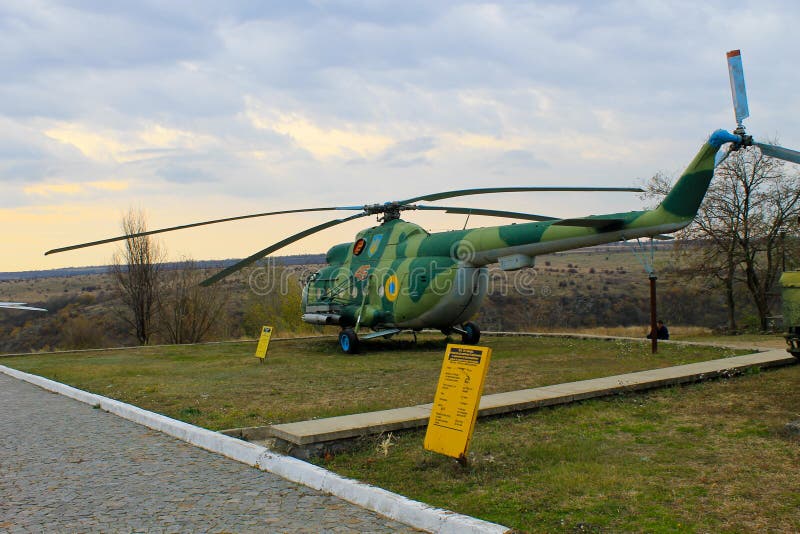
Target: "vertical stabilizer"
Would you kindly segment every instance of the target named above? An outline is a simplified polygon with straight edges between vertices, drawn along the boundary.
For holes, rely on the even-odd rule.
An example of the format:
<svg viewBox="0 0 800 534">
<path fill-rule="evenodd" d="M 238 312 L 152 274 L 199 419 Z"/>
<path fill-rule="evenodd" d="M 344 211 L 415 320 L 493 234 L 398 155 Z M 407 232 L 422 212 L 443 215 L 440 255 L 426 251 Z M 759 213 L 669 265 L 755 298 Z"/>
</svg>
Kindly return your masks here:
<svg viewBox="0 0 800 534">
<path fill-rule="evenodd" d="M 692 218 L 696 215 L 710 184 L 713 174 L 716 154 L 722 145 L 729 142 L 740 142 L 741 138 L 724 130 L 717 130 L 710 136 L 708 141 L 704 144 L 672 189 L 659 206 L 671 214 L 686 218 Z"/>
</svg>

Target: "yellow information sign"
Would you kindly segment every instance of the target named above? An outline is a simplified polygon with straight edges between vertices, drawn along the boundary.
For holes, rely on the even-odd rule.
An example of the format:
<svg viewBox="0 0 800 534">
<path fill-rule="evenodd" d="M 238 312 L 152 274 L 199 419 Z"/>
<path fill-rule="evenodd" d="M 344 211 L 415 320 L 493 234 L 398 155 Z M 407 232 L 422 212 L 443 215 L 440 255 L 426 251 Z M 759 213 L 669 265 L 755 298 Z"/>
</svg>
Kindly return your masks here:
<svg viewBox="0 0 800 534">
<path fill-rule="evenodd" d="M 263 364 L 263 362 L 266 356 L 273 329 L 271 326 L 263 326 L 258 344 L 256 350 L 255 357 L 260 358 Z"/>
<path fill-rule="evenodd" d="M 465 459 L 468 447 L 473 433 L 484 382 L 491 356 L 491 348 L 466 345 L 448 344 L 446 351 L 429 422 L 424 442 L 425 449 L 463 460 Z"/>
</svg>

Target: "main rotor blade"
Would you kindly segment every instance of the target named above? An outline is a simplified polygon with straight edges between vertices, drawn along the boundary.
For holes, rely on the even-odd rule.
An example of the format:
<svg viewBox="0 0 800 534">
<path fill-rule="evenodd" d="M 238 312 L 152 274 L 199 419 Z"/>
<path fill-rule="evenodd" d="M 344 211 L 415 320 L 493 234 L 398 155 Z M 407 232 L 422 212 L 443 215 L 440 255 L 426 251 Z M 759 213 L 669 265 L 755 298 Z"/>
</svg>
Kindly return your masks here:
<svg viewBox="0 0 800 534">
<path fill-rule="evenodd" d="M 268 255 L 286 246 L 303 238 L 333 226 L 347 222 L 368 215 L 368 213 L 360 213 L 346 218 L 329 221 L 302 231 L 286 238 L 230 266 L 200 283 L 201 286 L 208 286 L 218 281 Z"/>
<path fill-rule="evenodd" d="M 515 212 L 470 208 L 437 206 L 415 206 L 419 210 L 432 210 L 445 211 L 446 213 L 502 217 L 536 221 L 543 221 L 556 220 L 558 218 L 534 214 L 530 214 Z"/>
<path fill-rule="evenodd" d="M 48 311 L 47 309 L 35 307 L 28 306 L 23 303 L 16 303 L 0 302 L 0 308 L 9 309 L 21 310 L 36 311 L 44 311 L 44 312 Z"/>
<path fill-rule="evenodd" d="M 130 234 L 84 243 L 53 249 L 44 253 L 46 255 L 113 242 L 138 237 L 173 231 L 200 226 L 232 221 L 266 216 L 296 213 L 339 210 L 360 210 L 364 208 L 352 206 L 354 207 L 331 207 L 298 209 L 259 213 L 233 217 L 211 220 L 165 228 Z"/>
<path fill-rule="evenodd" d="M 795 163 L 800 164 L 800 152 L 790 149 L 785 148 L 780 146 L 756 142 L 755 145 L 758 146 L 764 155 L 776 158 Z"/>
<path fill-rule="evenodd" d="M 740 49 L 727 52 L 727 57 L 729 74 L 732 97 L 736 120 L 739 127 L 742 127 L 742 121 L 749 116 L 749 111 Z"/>
<path fill-rule="evenodd" d="M 401 205 L 421 201 L 430 201 L 463 196 L 494 193 L 515 192 L 645 192 L 639 188 L 593 187 L 500 187 L 496 188 L 480 188 L 449 191 L 414 197 L 396 202 Z"/>
</svg>

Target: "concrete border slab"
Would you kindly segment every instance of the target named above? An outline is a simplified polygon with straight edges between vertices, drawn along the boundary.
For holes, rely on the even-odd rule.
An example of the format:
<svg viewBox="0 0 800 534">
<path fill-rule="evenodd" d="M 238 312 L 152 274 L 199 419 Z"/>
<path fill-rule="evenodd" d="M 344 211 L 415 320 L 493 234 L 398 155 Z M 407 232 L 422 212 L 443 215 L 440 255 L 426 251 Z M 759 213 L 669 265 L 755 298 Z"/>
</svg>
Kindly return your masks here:
<svg viewBox="0 0 800 534">
<path fill-rule="evenodd" d="M 758 369 L 797 363 L 797 359 L 785 350 L 774 350 L 751 354 L 624 374 L 482 396 L 478 416 L 482 417 L 569 403 L 592 398 L 695 382 L 716 377 L 742 373 L 752 368 Z M 271 436 L 297 446 L 301 455 L 305 448 L 320 444 L 391 431 L 422 427 L 428 424 L 432 403 L 409 407 L 275 425 L 269 428 Z"/>
</svg>

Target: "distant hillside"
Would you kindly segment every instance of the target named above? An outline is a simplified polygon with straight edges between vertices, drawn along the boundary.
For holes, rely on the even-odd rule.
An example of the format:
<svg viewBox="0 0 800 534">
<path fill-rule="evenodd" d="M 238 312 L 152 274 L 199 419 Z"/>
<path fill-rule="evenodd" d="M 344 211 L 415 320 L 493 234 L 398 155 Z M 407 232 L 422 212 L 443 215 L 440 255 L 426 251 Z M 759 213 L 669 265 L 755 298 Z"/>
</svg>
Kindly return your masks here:
<svg viewBox="0 0 800 534">
<path fill-rule="evenodd" d="M 72 267 L 44 270 L 37 270 L 17 272 L 0 272 L 0 280 L 22 280 L 59 277 L 68 277 L 109 273 L 110 265 L 98 266 Z M 325 254 L 304 254 L 300 255 L 281 256 L 273 258 L 277 265 L 311 265 L 325 263 Z M 207 260 L 195 261 L 200 268 L 214 269 L 227 267 L 235 263 L 240 259 L 226 259 L 224 260 Z M 180 266 L 180 262 L 169 262 L 165 264 L 165 269 L 173 269 Z"/>
<path fill-rule="evenodd" d="M 42 278 L 67 277 L 101 274 L 105 274 L 109 272 L 110 265 L 103 265 L 99 266 L 71 267 L 45 270 L 37 270 L 14 272 L 0 272 L 0 281 L 37 279 Z M 325 263 L 325 253 L 307 254 L 270 257 L 278 265 L 317 265 Z M 629 250 L 630 244 L 620 243 L 610 243 L 602 245 L 571 251 L 573 253 L 599 253 L 604 251 L 615 252 Z M 218 269 L 227 267 L 241 260 L 232 258 L 223 260 L 196 260 L 196 264 L 201 268 Z M 673 247 L 673 242 L 655 242 L 655 248 L 660 251 L 669 250 Z M 165 269 L 173 269 L 181 264 L 177 262 L 169 262 L 165 264 Z"/>
<path fill-rule="evenodd" d="M 629 246 L 609 245 L 540 256 L 535 267 L 514 272 L 504 272 L 493 266 L 490 270 L 488 294 L 474 321 L 486 330 L 521 330 L 632 327 L 644 337 L 649 323 L 649 280 L 640 261 Z M 48 309 L 47 313 L 8 311 L 0 314 L 0 353 L 40 351 L 55 348 L 83 348 L 134 345 L 136 341 L 125 322 L 120 292 L 106 266 L 0 274 L 0 299 L 10 301 L 26 302 Z M 301 287 L 308 275 L 324 263 L 323 254 L 275 258 L 276 262 L 287 267 L 273 272 L 275 284 L 260 286 L 265 280 L 250 278 L 256 270 L 247 268 L 219 282 L 228 299 L 225 311 L 218 318 L 207 340 L 224 340 L 255 336 L 262 324 L 272 324 L 285 336 L 325 331 L 301 322 Z M 724 326 L 726 321 L 724 295 L 683 274 L 669 251 L 671 244 L 658 245 L 655 256 L 658 279 L 658 313 L 670 325 L 689 325 L 713 328 Z M 199 262 L 203 267 L 213 271 L 237 261 L 229 260 Z M 746 324 L 753 311 L 745 306 L 739 309 L 742 322 Z M 165 342 L 164 332 L 156 332 L 154 343 Z"/>
</svg>

